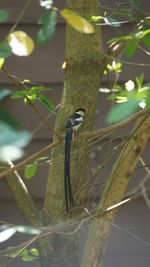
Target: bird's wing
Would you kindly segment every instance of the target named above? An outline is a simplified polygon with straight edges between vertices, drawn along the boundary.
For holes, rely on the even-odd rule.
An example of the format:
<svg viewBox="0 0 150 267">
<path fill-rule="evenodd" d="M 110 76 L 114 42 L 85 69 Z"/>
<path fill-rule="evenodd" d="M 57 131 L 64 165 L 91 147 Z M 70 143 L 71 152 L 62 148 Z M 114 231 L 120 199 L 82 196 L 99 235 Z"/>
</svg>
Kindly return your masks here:
<svg viewBox="0 0 150 267">
<path fill-rule="evenodd" d="M 83 122 L 83 117 L 77 114 L 75 114 L 69 118 L 66 123 L 66 128 L 70 128 L 79 124 Z"/>
</svg>

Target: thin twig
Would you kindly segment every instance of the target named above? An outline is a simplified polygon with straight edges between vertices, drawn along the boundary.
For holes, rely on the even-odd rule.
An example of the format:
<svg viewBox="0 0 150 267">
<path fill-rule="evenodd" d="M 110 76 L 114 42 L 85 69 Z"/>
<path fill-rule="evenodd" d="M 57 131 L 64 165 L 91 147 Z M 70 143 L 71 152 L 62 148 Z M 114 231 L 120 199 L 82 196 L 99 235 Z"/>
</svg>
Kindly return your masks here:
<svg viewBox="0 0 150 267">
<path fill-rule="evenodd" d="M 113 206 L 113 205 L 110 207 L 102 211 L 97 214 L 94 214 L 94 215 L 88 212 L 86 212 L 86 215 L 80 215 L 80 218 L 77 219 L 77 218 L 64 223 L 55 225 L 49 225 L 45 227 L 43 231 L 28 241 L 25 242 L 16 247 L 15 249 L 16 251 L 16 248 L 20 248 L 15 256 L 7 261 L 7 265 L 10 261 L 13 261 L 20 253 L 24 251 L 24 249 L 28 248 L 33 242 L 37 242 L 39 239 L 44 238 L 44 237 L 54 233 L 54 232 L 60 234 L 65 235 L 67 234 L 66 229 L 67 229 L 71 227 L 76 227 L 72 232 L 68 232 L 68 235 L 72 234 L 76 234 L 76 232 L 80 230 L 84 225 L 92 220 L 97 219 L 99 219 L 104 216 L 113 211 L 119 207 L 125 206 L 131 204 L 144 196 L 142 194 L 141 192 L 137 194 L 129 197 L 127 197 L 120 202 Z M 8 251 L 13 252 L 9 249 L 1 251 L 1 255 L 3 253 L 4 255 L 9 253 L 10 252 Z M 146 190 L 147 194 L 150 192 L 150 188 L 149 186 Z M 64 233 L 63 231 L 64 229 Z"/>
<path fill-rule="evenodd" d="M 9 34 L 10 33 L 12 33 L 16 28 L 22 19 L 28 8 L 32 0 L 28 0 L 28 2 L 27 0 L 23 8 L 23 9 L 20 14 L 15 23 L 10 30 Z"/>
<path fill-rule="evenodd" d="M 13 167 L 1 173 L 0 174 L 0 179 L 13 172 L 19 169 L 25 165 L 30 163 L 40 156 L 47 152 L 51 149 L 60 144 L 61 143 L 60 141 L 56 141 L 56 142 L 50 144 L 37 152 L 32 155 L 26 159 L 17 164 Z"/>
<path fill-rule="evenodd" d="M 62 141 L 61 137 L 59 135 L 53 128 L 49 123 L 39 111 L 36 107 L 31 101 L 27 95 L 26 98 L 28 101 L 29 105 L 34 111 L 37 115 L 38 117 L 51 132 L 56 135 L 59 140 Z M 18 89 L 18 90 L 22 90 L 22 85 L 26 90 L 28 89 L 25 85 L 21 83 L 19 79 L 15 76 L 9 73 L 6 68 L 2 67 L 1 70 L 15 85 Z"/>
<path fill-rule="evenodd" d="M 90 132 L 86 132 L 79 134 L 79 137 L 82 138 L 88 139 L 96 137 L 104 136 L 104 135 L 112 133 L 119 129 L 120 129 L 126 126 L 137 119 L 138 118 L 146 114 L 150 113 L 150 109 L 144 109 L 142 110 L 138 112 L 137 112 L 126 119 L 118 123 L 114 124 L 113 125 L 96 131 Z"/>
<path fill-rule="evenodd" d="M 42 126 L 43 125 L 43 121 L 41 121 L 40 124 L 38 124 L 36 128 L 33 130 L 32 135 L 32 136 L 36 134 Z M 46 118 L 46 122 L 52 115 L 52 113 L 50 113 L 46 116 L 45 120 Z M 60 107 L 60 103 L 55 107 L 55 111 L 56 110 Z"/>
<path fill-rule="evenodd" d="M 150 111 L 149 109 L 146 109 L 136 113 L 130 117 L 123 121 L 115 124 L 109 127 L 104 128 L 97 131 L 90 132 L 80 133 L 77 138 L 81 138 L 92 139 L 99 137 L 104 136 L 107 134 L 110 134 L 116 131 L 117 130 L 122 128 L 129 124 L 138 118 L 144 115 L 149 113 Z M 16 167 L 7 170 L 1 173 L 0 174 L 0 179 L 2 178 L 9 173 L 23 167 L 23 166 L 32 162 L 38 157 L 49 151 L 51 149 L 55 147 L 61 143 L 62 141 L 59 140 L 59 141 L 54 142 L 43 148 L 31 156 L 19 163 L 14 166 Z"/>
</svg>

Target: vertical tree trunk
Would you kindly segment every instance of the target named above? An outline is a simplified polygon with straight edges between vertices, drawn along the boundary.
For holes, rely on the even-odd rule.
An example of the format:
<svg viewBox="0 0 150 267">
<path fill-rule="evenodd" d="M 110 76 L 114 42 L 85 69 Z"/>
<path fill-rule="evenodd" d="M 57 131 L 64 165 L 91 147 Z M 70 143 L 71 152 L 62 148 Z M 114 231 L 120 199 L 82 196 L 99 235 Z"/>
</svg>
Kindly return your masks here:
<svg viewBox="0 0 150 267">
<path fill-rule="evenodd" d="M 84 34 L 77 31 L 68 25 L 67 24 L 66 35 L 66 61 L 67 65 L 66 68 L 64 88 L 61 102 L 61 106 L 57 115 L 56 124 L 56 131 L 61 135 L 65 135 L 65 123 L 68 117 L 79 107 L 85 107 L 89 109 L 88 115 L 85 120 L 82 130 L 91 130 L 94 122 L 96 106 L 103 70 L 102 62 L 103 58 L 100 27 L 95 28 L 94 34 Z M 44 206 L 45 214 L 52 218 L 64 209 L 64 187 L 63 183 L 64 171 L 64 144 L 63 144 L 53 149 L 51 157 L 53 163 L 50 168 L 47 186 L 46 196 Z M 76 141 L 72 146 L 72 151 L 76 150 L 76 158 L 71 161 L 71 177 L 73 185 L 73 192 L 75 192 L 85 180 L 86 172 L 86 165 L 88 157 L 88 151 L 85 149 L 78 154 L 78 149 L 85 144 L 83 141 Z M 99 4 L 98 0 L 91 1 L 79 0 L 74 1 L 72 0 L 67 0 L 67 7 L 75 11 L 86 18 L 90 15 L 99 15 Z"/>
<path fill-rule="evenodd" d="M 114 205 L 122 200 L 125 191 L 131 178 L 137 163 L 145 147 L 150 136 L 150 116 L 146 115 L 139 119 L 136 124 L 127 143 L 125 145 L 113 168 L 110 176 L 105 187 L 101 200 L 98 206 L 97 213 L 108 208 L 109 207 Z M 97 219 L 93 221 L 90 227 L 89 232 L 82 263 L 81 267 L 102 267 L 104 255 L 110 232 L 112 225 L 116 215 L 116 210 L 109 213 L 105 216 Z"/>
<path fill-rule="evenodd" d="M 101 80 L 103 73 L 103 68 L 102 64 L 103 59 L 101 35 L 100 27 L 95 28 L 95 32 L 92 34 L 84 34 L 77 31 L 68 25 L 67 24 L 66 33 L 66 60 L 65 81 L 62 95 L 61 106 L 57 115 L 55 130 L 60 135 L 65 135 L 65 123 L 68 117 L 74 113 L 77 108 L 83 107 L 88 108 L 89 111 L 82 130 L 92 130 L 95 114 L 96 106 Z M 62 144 L 52 150 L 51 159 L 53 163 L 50 168 L 47 185 L 46 194 L 44 205 L 44 213 L 47 223 L 53 219 L 56 223 L 55 217 L 60 215 L 60 213 L 65 209 L 64 200 L 64 144 Z M 69 236 L 69 237 L 54 234 L 51 240 L 51 251 L 49 259 L 43 261 L 42 266 L 46 267 L 51 266 L 63 266 L 68 267 L 72 266 L 76 267 L 79 266 L 78 257 L 78 241 L 76 237 Z M 83 141 L 72 141 L 72 152 L 76 151 L 75 157 L 72 157 L 71 164 L 71 179 L 73 191 L 73 195 L 80 187 L 80 185 L 84 183 L 86 177 L 86 173 L 88 157 L 88 150 L 84 148 L 82 151 L 78 148 L 84 147 L 86 143 Z M 67 7 L 73 10 L 87 19 L 89 15 L 99 15 L 99 0 L 75 0 L 67 0 Z M 84 193 L 80 198 L 80 202 L 83 197 Z M 54 140 L 58 137 L 54 136 Z M 56 262 L 52 260 L 56 258 Z"/>
</svg>

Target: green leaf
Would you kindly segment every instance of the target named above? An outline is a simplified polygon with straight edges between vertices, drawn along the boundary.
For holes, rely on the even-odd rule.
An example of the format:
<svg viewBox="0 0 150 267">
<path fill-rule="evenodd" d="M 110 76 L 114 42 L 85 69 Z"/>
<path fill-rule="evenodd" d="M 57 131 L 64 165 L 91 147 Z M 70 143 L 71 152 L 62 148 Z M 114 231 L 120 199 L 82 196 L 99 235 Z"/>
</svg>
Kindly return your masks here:
<svg viewBox="0 0 150 267">
<path fill-rule="evenodd" d="M 150 90 L 150 82 L 148 82 L 145 84 L 144 85 L 141 89 L 140 91 L 143 91 Z"/>
<path fill-rule="evenodd" d="M 26 179 L 29 179 L 35 175 L 37 168 L 37 164 L 36 163 L 32 163 L 34 164 L 29 165 L 25 168 L 24 175 Z"/>
<path fill-rule="evenodd" d="M 109 40 L 108 39 L 108 43 L 117 42 L 125 41 L 129 41 L 133 40 L 133 36 L 131 35 L 128 35 L 124 36 L 120 36 L 112 38 Z"/>
<path fill-rule="evenodd" d="M 139 1 L 137 0 L 129 0 L 129 1 L 133 8 L 137 10 L 137 11 L 141 11 L 141 7 Z"/>
<path fill-rule="evenodd" d="M 31 248 L 29 252 L 34 256 L 38 257 L 39 256 L 39 252 L 36 248 L 32 248 L 32 250 Z"/>
<path fill-rule="evenodd" d="M 0 243 L 1 243 L 7 240 L 15 234 L 16 232 L 15 228 L 9 228 L 7 229 L 6 229 L 0 232 Z"/>
<path fill-rule="evenodd" d="M 20 91 L 14 92 L 11 96 L 12 99 L 18 99 L 18 98 L 27 96 L 29 94 L 29 90 L 22 90 Z"/>
<path fill-rule="evenodd" d="M 4 88 L 0 90 L 0 101 L 1 101 L 6 97 L 10 95 L 12 93 L 10 89 Z"/>
<path fill-rule="evenodd" d="M 108 43 L 116 42 L 127 41 L 125 42 L 134 41 L 139 41 L 143 39 L 144 37 L 145 36 L 150 33 L 150 29 L 143 31 L 138 31 L 134 33 L 129 35 L 121 36 L 116 37 L 109 40 Z"/>
<path fill-rule="evenodd" d="M 30 262 L 34 260 L 36 258 L 28 255 L 25 256 L 24 257 L 23 255 L 22 260 L 26 262 Z"/>
<path fill-rule="evenodd" d="M 138 31 L 131 35 L 133 40 L 141 40 L 147 33 L 148 35 L 149 30 L 145 30 L 147 31 Z"/>
<path fill-rule="evenodd" d="M 39 158 L 38 158 L 35 160 L 36 162 L 44 160 L 48 158 L 48 156 L 44 156 Z"/>
<path fill-rule="evenodd" d="M 90 16 L 90 19 L 91 21 L 97 23 L 95 22 L 99 22 L 105 18 L 101 16 Z"/>
<path fill-rule="evenodd" d="M 0 43 L 0 58 L 6 58 L 12 54 L 12 50 L 7 41 L 2 41 L 4 42 Z"/>
<path fill-rule="evenodd" d="M 4 58 L 0 58 L 0 68 L 1 70 L 3 65 L 5 61 L 5 59 Z"/>
<path fill-rule="evenodd" d="M 94 33 L 94 28 L 92 24 L 90 23 L 84 18 L 79 15 L 75 12 L 69 9 L 64 9 L 60 11 L 61 16 L 75 29 L 78 31 L 82 32 L 83 33 L 90 34 Z"/>
<path fill-rule="evenodd" d="M 37 86 L 34 86 L 29 90 L 30 94 L 35 93 L 37 93 L 45 91 L 51 91 L 52 89 L 46 87 L 41 85 Z"/>
<path fill-rule="evenodd" d="M 24 257 L 22 256 L 27 256 L 28 254 L 28 250 L 26 249 L 24 249 L 20 254 L 19 256 Z"/>
<path fill-rule="evenodd" d="M 149 33 L 143 37 L 142 41 L 148 49 L 150 52 L 150 33 Z"/>
<path fill-rule="evenodd" d="M 0 121 L 2 121 L 6 123 L 10 126 L 16 129 L 19 129 L 20 127 L 20 125 L 15 118 L 16 117 L 14 117 L 9 113 L 6 111 L 2 109 L 0 111 Z"/>
<path fill-rule="evenodd" d="M 55 31 L 57 20 L 57 13 L 54 11 L 48 11 L 50 12 L 46 12 L 42 17 L 40 21 L 43 25 L 43 27 L 38 31 L 36 40 L 38 41 L 36 42 L 40 45 L 46 44 L 51 38 L 52 40 L 53 35 Z"/>
<path fill-rule="evenodd" d="M 109 17 L 105 17 L 104 20 L 107 25 L 115 27 L 119 27 L 122 25 L 118 22 L 117 21 L 115 18 Z"/>
<path fill-rule="evenodd" d="M 0 9 L 0 23 L 6 22 L 7 21 L 9 16 L 8 17 L 8 12 L 5 10 Z"/>
<path fill-rule="evenodd" d="M 43 95 L 39 95 L 39 98 L 42 104 L 44 104 L 52 113 L 56 114 L 54 110 L 54 106 L 52 102 L 45 96 Z"/>
<path fill-rule="evenodd" d="M 25 105 L 26 104 L 30 104 L 35 102 L 37 95 L 33 93 L 30 95 L 26 95 L 26 96 L 24 100 Z"/>
<path fill-rule="evenodd" d="M 134 40 L 130 40 L 132 41 L 128 41 L 125 47 L 125 52 L 128 57 L 131 57 L 135 52 L 137 48 L 138 42 Z"/>
<path fill-rule="evenodd" d="M 141 88 L 143 83 L 144 77 L 144 73 L 140 73 L 142 74 L 138 77 L 136 77 L 136 81 L 138 88 L 138 90 L 139 92 Z"/>
<path fill-rule="evenodd" d="M 146 106 L 150 108 L 150 94 L 148 94 L 146 98 L 146 102 L 145 100 L 146 103 Z"/>
<path fill-rule="evenodd" d="M 30 83 L 30 80 L 28 79 L 24 79 L 22 82 L 22 84 L 26 83 Z"/>
<path fill-rule="evenodd" d="M 22 249 L 18 249 L 13 252 L 6 255 L 13 258 L 16 257 L 18 254 L 21 255 L 19 254 Z M 11 249 L 12 250 L 14 248 L 15 250 L 15 247 L 12 247 L 9 246 L 7 249 Z"/>
<path fill-rule="evenodd" d="M 107 116 L 107 118 L 106 119 L 109 124 L 114 123 L 115 123 L 122 120 L 126 118 L 135 112 L 139 107 L 138 108 L 139 100 L 140 99 L 137 99 L 133 98 L 135 99 L 130 99 L 130 100 L 124 103 L 120 104 L 118 104 L 113 108 L 112 109 Z"/>
</svg>

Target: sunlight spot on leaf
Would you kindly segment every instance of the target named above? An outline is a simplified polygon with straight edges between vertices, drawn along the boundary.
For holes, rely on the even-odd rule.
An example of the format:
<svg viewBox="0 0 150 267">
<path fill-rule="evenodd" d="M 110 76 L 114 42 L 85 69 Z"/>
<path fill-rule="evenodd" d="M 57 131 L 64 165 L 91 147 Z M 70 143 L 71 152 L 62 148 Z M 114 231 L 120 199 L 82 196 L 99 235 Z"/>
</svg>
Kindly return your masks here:
<svg viewBox="0 0 150 267">
<path fill-rule="evenodd" d="M 66 61 L 65 60 L 62 64 L 62 69 L 65 69 L 67 64 L 66 65 Z"/>
<path fill-rule="evenodd" d="M 110 93 L 112 91 L 110 89 L 106 88 L 101 88 L 100 87 L 99 92 L 106 93 Z"/>
<path fill-rule="evenodd" d="M 41 233 L 41 230 L 37 228 L 32 227 L 32 226 L 19 225 L 15 227 L 16 231 L 18 231 L 18 232 L 32 235 L 36 235 Z"/>
<path fill-rule="evenodd" d="M 135 85 L 133 81 L 131 80 L 129 80 L 129 81 L 125 83 L 125 89 L 128 91 L 132 91 L 135 87 Z"/>
<path fill-rule="evenodd" d="M 123 103 L 128 101 L 128 98 L 125 96 L 117 96 L 116 103 Z"/>
<path fill-rule="evenodd" d="M 31 37 L 28 36 L 25 32 L 21 31 L 16 31 L 10 34 L 9 34 L 8 38 L 8 42 L 12 49 L 12 51 L 15 55 L 20 56 L 29 56 L 32 52 L 34 48 L 34 43 Z"/>
<path fill-rule="evenodd" d="M 139 104 L 139 105 L 143 110 L 146 106 L 146 103 L 143 101 L 142 100 Z"/>
<path fill-rule="evenodd" d="M 0 69 L 1 69 L 3 65 L 5 60 L 3 59 L 5 58 L 0 58 Z"/>
<path fill-rule="evenodd" d="M 72 27 L 78 31 L 88 34 L 90 34 L 94 32 L 94 28 L 92 24 L 90 23 L 84 18 L 79 15 L 75 12 L 71 10 L 67 9 L 62 9 L 60 13 L 63 18 L 66 19 L 66 20 Z"/>
<path fill-rule="evenodd" d="M 0 243 L 6 241 L 7 240 L 16 233 L 16 229 L 12 228 L 9 228 L 5 230 L 0 232 Z"/>
<path fill-rule="evenodd" d="M 53 1 L 51 0 L 39 0 L 40 4 L 40 6 L 45 8 L 46 9 L 50 9 L 53 4 Z"/>
</svg>

